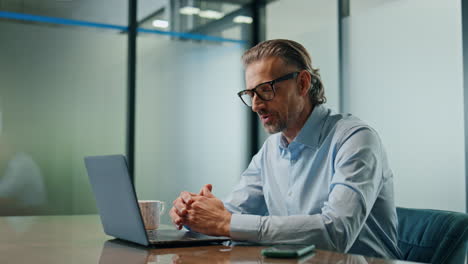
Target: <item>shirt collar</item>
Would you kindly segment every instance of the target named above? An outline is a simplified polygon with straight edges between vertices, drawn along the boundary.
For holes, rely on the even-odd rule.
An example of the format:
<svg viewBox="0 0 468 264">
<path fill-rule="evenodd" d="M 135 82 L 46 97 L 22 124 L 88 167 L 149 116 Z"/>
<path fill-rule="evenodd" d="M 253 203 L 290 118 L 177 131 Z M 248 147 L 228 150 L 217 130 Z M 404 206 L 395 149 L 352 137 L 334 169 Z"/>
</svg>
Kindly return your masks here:
<svg viewBox="0 0 468 264">
<path fill-rule="evenodd" d="M 328 109 L 324 105 L 320 104 L 315 106 L 313 110 L 303 127 L 298 134 L 291 144 L 295 144 L 297 143 L 309 146 L 310 147 L 317 147 L 320 139 L 321 129 L 323 125 L 324 119 L 328 113 Z M 280 147 L 285 148 L 287 145 L 287 141 L 281 133 L 280 140 Z"/>
</svg>

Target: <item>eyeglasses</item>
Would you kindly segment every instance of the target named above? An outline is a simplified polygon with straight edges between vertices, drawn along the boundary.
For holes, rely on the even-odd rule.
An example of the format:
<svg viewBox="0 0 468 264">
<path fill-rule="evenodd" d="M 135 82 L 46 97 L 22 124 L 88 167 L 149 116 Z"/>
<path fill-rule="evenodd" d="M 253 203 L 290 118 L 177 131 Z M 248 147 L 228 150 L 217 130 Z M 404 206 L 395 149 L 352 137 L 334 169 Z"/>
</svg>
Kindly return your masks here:
<svg viewBox="0 0 468 264">
<path fill-rule="evenodd" d="M 238 95 L 244 104 L 249 107 L 252 107 L 252 102 L 255 93 L 262 101 L 268 101 L 272 100 L 275 96 L 275 84 L 279 82 L 292 79 L 296 77 L 300 72 L 292 72 L 276 79 L 271 81 L 265 82 L 258 85 L 252 89 L 245 90 L 238 92 Z"/>
</svg>

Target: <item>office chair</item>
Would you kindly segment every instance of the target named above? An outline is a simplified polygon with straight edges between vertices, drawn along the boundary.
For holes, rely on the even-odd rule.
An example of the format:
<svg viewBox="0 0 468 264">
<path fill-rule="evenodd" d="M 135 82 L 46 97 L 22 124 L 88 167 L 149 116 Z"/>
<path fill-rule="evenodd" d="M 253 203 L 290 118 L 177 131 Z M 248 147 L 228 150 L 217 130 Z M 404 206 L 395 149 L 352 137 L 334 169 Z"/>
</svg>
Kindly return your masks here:
<svg viewBox="0 0 468 264">
<path fill-rule="evenodd" d="M 452 263 L 465 263 L 466 259 L 468 240 L 468 214 L 446 211 L 426 209 L 414 209 L 397 207 L 398 223 L 399 223 L 398 232 L 398 245 L 403 254 L 403 260 L 420 262 L 445 264 Z"/>
</svg>

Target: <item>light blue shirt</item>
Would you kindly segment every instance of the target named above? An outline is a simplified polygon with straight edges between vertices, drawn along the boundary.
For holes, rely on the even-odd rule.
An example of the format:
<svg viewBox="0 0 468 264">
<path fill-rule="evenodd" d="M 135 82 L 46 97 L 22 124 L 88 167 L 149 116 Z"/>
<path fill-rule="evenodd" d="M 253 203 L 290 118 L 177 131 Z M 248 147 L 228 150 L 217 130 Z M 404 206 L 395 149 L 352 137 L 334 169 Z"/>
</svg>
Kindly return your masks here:
<svg viewBox="0 0 468 264">
<path fill-rule="evenodd" d="M 376 132 L 362 121 L 350 115 L 334 114 L 322 104 L 315 107 L 299 134 L 289 145 L 281 132 L 269 137 L 241 176 L 240 182 L 224 203 L 227 209 L 232 213 L 230 234 L 233 240 L 266 243 L 284 243 L 315 244 L 318 248 L 377 257 L 400 258 L 401 254 L 397 246 L 397 217 L 394 202 L 393 178 L 383 146 Z"/>
</svg>

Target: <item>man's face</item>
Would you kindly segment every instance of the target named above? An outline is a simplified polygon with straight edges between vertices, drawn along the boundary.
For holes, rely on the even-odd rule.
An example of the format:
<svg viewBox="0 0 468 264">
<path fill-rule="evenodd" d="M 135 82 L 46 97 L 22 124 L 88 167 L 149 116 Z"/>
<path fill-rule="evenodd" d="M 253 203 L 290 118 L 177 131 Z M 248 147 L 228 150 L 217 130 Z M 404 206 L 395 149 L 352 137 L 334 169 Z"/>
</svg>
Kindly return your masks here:
<svg viewBox="0 0 468 264">
<path fill-rule="evenodd" d="M 258 114 L 266 131 L 271 134 L 274 133 L 287 131 L 297 121 L 304 104 L 304 96 L 300 96 L 297 79 L 298 77 L 292 79 L 279 82 L 275 85 L 275 97 L 269 101 L 264 101 L 255 94 L 252 101 L 252 110 Z M 276 79 L 292 72 L 299 71 L 294 65 L 286 65 L 281 58 L 275 57 L 271 57 L 258 61 L 254 62 L 248 65 L 245 72 L 247 89 L 252 89 L 259 84 Z"/>
</svg>

